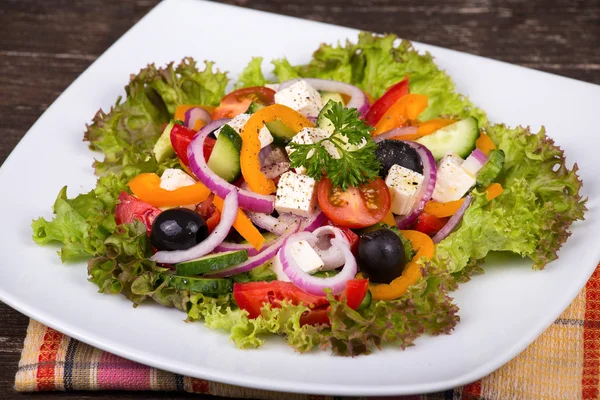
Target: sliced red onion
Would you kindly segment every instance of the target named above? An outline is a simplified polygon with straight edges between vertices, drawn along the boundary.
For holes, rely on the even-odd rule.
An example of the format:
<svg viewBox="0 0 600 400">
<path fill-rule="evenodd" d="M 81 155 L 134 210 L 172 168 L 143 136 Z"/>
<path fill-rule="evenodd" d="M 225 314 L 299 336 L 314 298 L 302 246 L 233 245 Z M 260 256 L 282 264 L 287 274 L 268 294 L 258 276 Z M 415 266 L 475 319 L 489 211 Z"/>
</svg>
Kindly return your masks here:
<svg viewBox="0 0 600 400">
<path fill-rule="evenodd" d="M 286 88 L 301 80 L 303 80 L 313 87 L 318 90 L 344 94 L 351 98 L 346 107 L 349 108 L 356 108 L 358 111 L 361 117 L 364 117 L 368 111 L 370 107 L 368 99 L 365 93 L 359 88 L 350 84 L 332 80 L 312 78 L 298 78 L 296 79 L 289 80 L 280 84 L 278 91 Z"/>
<path fill-rule="evenodd" d="M 418 143 L 410 141 L 405 141 L 408 145 L 415 149 L 421 158 L 423 166 L 423 171 L 424 179 L 416 195 L 416 200 L 410 212 L 405 216 L 396 216 L 396 221 L 398 229 L 407 229 L 414 223 L 423 210 L 426 204 L 431 198 L 435 188 L 437 173 L 437 167 L 432 153 L 424 146 Z"/>
<path fill-rule="evenodd" d="M 225 198 L 220 222 L 206 239 L 194 246 L 186 250 L 166 251 L 159 251 L 152 256 L 151 260 L 160 263 L 174 264 L 199 258 L 213 251 L 218 245 L 222 243 L 228 234 L 237 216 L 238 204 L 238 192 L 233 189 Z"/>
<path fill-rule="evenodd" d="M 211 115 L 207 111 L 202 108 L 198 107 L 194 107 L 189 109 L 185 113 L 185 119 L 184 123 L 189 129 L 193 129 L 195 125 L 198 120 L 202 120 L 206 124 L 211 121 Z"/>
<path fill-rule="evenodd" d="M 242 209 L 271 214 L 274 209 L 275 196 L 269 195 L 262 195 L 246 190 L 240 189 L 224 180 L 213 172 L 208 166 L 204 158 L 203 149 L 206 137 L 213 131 L 228 122 L 230 120 L 224 119 L 212 121 L 201 129 L 197 133 L 187 149 L 190 169 L 202 183 L 218 196 L 223 198 L 229 193 L 234 190 L 239 192 L 239 205 Z"/>
<path fill-rule="evenodd" d="M 281 163 L 274 164 L 261 168 L 261 172 L 269 179 L 273 179 L 280 176 L 281 175 L 286 172 L 289 171 L 290 167 L 290 163 L 288 162 L 279 162 Z"/>
<path fill-rule="evenodd" d="M 332 245 L 329 235 L 334 235 L 334 237 L 343 241 L 349 246 L 349 243 L 346 237 L 340 230 L 329 225 L 325 225 L 315 230 L 313 234 L 317 236 L 317 240 L 313 248 L 325 265 L 321 269 L 321 271 L 328 271 L 336 269 L 344 265 L 345 263 L 345 257 L 338 247 Z"/>
<path fill-rule="evenodd" d="M 374 137 L 373 140 L 376 144 L 384 140 L 415 134 L 418 130 L 418 126 L 407 126 L 405 127 L 398 127 L 382 133 Z M 402 139 L 397 139 L 400 140 Z"/>
<path fill-rule="evenodd" d="M 271 145 L 266 146 L 259 151 L 259 161 L 261 166 L 270 165 L 266 163 L 267 160 L 272 151 L 275 149 L 275 146 L 271 144 Z"/>
<path fill-rule="evenodd" d="M 475 149 L 467 158 L 461 165 L 461 168 L 473 176 L 476 176 L 479 170 L 484 166 L 487 161 L 487 157 L 480 149 Z"/>
<path fill-rule="evenodd" d="M 342 253 L 346 262 L 340 273 L 332 277 L 326 278 L 321 278 L 312 276 L 302 270 L 295 261 L 291 255 L 291 246 L 302 239 L 314 244 L 317 239 L 315 235 L 308 232 L 299 232 L 287 238 L 279 254 L 283 272 L 289 277 L 290 281 L 300 288 L 308 293 L 316 295 L 325 295 L 324 289 L 330 289 L 334 295 L 342 293 L 345 289 L 347 281 L 354 278 L 357 271 L 357 264 L 348 244 L 348 243 L 336 237 L 331 240 L 331 245 L 339 249 Z"/>
<path fill-rule="evenodd" d="M 287 238 L 298 230 L 299 224 L 297 224 L 294 228 L 287 232 L 279 238 L 271 243 L 268 247 L 264 248 L 261 252 L 252 256 L 242 263 L 213 273 L 203 275 L 206 277 L 226 277 L 249 271 L 262 265 L 275 257 L 280 249 L 281 249 Z"/>
<path fill-rule="evenodd" d="M 282 235 L 291 230 L 289 229 L 297 229 L 301 219 L 298 217 L 283 214 L 276 218 L 269 214 L 252 212 L 247 212 L 248 216 L 255 225 L 270 232 L 278 235 Z"/>
<path fill-rule="evenodd" d="M 473 199 L 472 194 L 465 197 L 463 202 L 460 208 L 452 216 L 444 226 L 432 239 L 435 244 L 439 243 L 449 235 L 456 227 L 460 222 L 464 214 L 468 208 L 471 204 Z"/>
<path fill-rule="evenodd" d="M 219 253 L 233 251 L 246 250 L 249 257 L 254 256 L 260 252 L 251 244 L 247 243 L 239 243 L 223 242 L 217 246 L 213 251 L 215 253 Z M 263 246 L 270 246 L 275 240 L 271 240 L 264 243 Z"/>
<path fill-rule="evenodd" d="M 324 213 L 318 208 L 317 209 L 314 214 L 307 218 L 302 222 L 299 230 L 302 231 L 312 232 L 316 229 L 322 226 L 325 221 L 326 217 Z"/>
</svg>

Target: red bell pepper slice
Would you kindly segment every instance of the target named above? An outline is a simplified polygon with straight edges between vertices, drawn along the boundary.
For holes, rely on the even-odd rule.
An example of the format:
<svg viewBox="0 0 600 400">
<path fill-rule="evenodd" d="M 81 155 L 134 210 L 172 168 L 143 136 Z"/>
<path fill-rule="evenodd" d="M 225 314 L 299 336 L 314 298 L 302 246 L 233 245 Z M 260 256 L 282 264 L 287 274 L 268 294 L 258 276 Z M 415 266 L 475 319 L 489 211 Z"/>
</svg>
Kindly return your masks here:
<svg viewBox="0 0 600 400">
<path fill-rule="evenodd" d="M 400 98 L 408 94 L 409 94 L 409 80 L 408 75 L 403 80 L 390 87 L 370 108 L 365 117 L 365 122 L 371 126 L 375 126 L 383 116 L 388 109 Z"/>
</svg>

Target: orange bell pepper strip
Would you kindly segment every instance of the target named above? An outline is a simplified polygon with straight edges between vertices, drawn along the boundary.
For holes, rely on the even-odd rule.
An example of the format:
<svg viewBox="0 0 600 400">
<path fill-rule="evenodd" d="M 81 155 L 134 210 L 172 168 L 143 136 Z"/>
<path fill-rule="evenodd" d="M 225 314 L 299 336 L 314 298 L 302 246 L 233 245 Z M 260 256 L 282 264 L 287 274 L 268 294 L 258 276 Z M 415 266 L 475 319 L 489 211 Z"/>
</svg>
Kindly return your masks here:
<svg viewBox="0 0 600 400">
<path fill-rule="evenodd" d="M 382 222 L 388 225 L 392 226 L 396 226 L 396 222 L 392 212 L 391 213 L 391 209 L 388 213 L 381 221 Z"/>
<path fill-rule="evenodd" d="M 398 277 L 388 284 L 373 283 L 369 283 L 369 289 L 374 300 L 393 300 L 402 296 L 410 286 L 418 282 L 422 278 L 421 267 L 417 262 L 423 257 L 430 259 L 433 257 L 435 246 L 431 238 L 426 234 L 413 230 L 402 230 L 401 232 L 405 238 L 409 240 L 416 253 L 412 260 L 407 263 L 401 276 Z M 362 274 L 358 274 L 357 277 L 362 278 Z"/>
<path fill-rule="evenodd" d="M 260 164 L 258 155 L 261 148 L 258 134 L 266 122 L 271 122 L 279 119 L 296 133 L 306 127 L 314 127 L 314 125 L 305 117 L 291 108 L 278 104 L 274 104 L 263 108 L 254 113 L 243 128 L 241 133 L 242 141 L 242 147 L 240 155 L 240 162 L 242 174 L 249 187 L 253 192 L 266 195 L 273 193 L 276 189 L 274 182 L 270 179 L 266 178 L 260 169 Z"/>
<path fill-rule="evenodd" d="M 414 94 L 407 94 L 399 99 L 388 109 L 384 115 L 375 126 L 375 130 L 371 133 L 374 137 L 382 133 L 398 127 L 404 126 L 408 120 L 416 120 L 419 115 L 428 107 L 428 98 L 426 95 Z"/>
<path fill-rule="evenodd" d="M 260 232 L 251 221 L 247 215 L 240 209 L 238 209 L 236 218 L 233 224 L 233 226 L 244 239 L 246 239 L 255 249 L 260 250 L 265 240 Z M 220 212 L 223 212 L 223 208 L 224 200 L 215 195 L 213 203 Z"/>
<path fill-rule="evenodd" d="M 205 110 L 211 115 L 215 108 L 214 106 L 210 106 L 200 105 L 191 104 L 189 105 L 181 105 L 177 107 L 175 112 L 174 115 L 174 119 L 177 120 L 184 121 L 185 119 L 185 113 L 190 109 L 195 107 L 199 107 Z"/>
<path fill-rule="evenodd" d="M 174 207 L 200 203 L 208 198 L 210 191 L 203 183 L 197 182 L 193 185 L 181 187 L 172 191 L 167 190 L 160 187 L 160 177 L 154 173 L 142 173 L 133 178 L 128 184 L 133 194 L 141 200 L 156 207 Z"/>
<path fill-rule="evenodd" d="M 431 134 L 444 127 L 452 124 L 456 122 L 456 120 L 450 119 L 443 119 L 434 119 L 427 121 L 421 123 L 417 125 L 418 129 L 416 133 L 412 134 L 408 134 L 394 137 L 390 139 L 397 140 L 415 140 L 420 138 Z"/>
<path fill-rule="evenodd" d="M 459 200 L 442 203 L 431 200 L 426 203 L 424 210 L 425 213 L 435 216 L 439 218 L 447 217 L 451 216 L 456 213 L 463 203 L 465 199 L 459 199 Z M 502 194 L 503 190 L 502 186 L 498 183 L 493 183 L 486 188 L 486 197 L 488 201 L 490 201 Z"/>
<path fill-rule="evenodd" d="M 496 146 L 489 136 L 482 132 L 476 141 L 476 148 L 483 152 L 484 154 L 488 155 L 491 150 L 495 150 Z"/>
</svg>

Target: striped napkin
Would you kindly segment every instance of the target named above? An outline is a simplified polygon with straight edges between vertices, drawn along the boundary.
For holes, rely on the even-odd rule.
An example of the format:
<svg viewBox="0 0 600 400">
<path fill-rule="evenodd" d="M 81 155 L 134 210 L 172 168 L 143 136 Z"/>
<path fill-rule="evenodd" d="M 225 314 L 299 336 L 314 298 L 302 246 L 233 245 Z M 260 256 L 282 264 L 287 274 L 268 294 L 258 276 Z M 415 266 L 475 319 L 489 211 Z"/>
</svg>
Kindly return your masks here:
<svg viewBox="0 0 600 400">
<path fill-rule="evenodd" d="M 428 399 L 478 400 L 509 399 L 599 399 L 600 387 L 600 266 L 581 292 L 566 311 L 531 345 L 513 360 L 487 377 L 465 386 L 444 392 L 417 396 L 386 397 L 386 399 Z M 91 390 L 133 390 L 182 391 L 234 398 L 319 400 L 323 399 L 344 400 L 345 397 L 290 394 L 244 388 L 178 375 L 142 365 L 94 348 L 51 329 L 31 319 L 16 377 L 15 389 L 20 392 Z M 362 399 L 375 400 L 376 396 Z"/>
</svg>

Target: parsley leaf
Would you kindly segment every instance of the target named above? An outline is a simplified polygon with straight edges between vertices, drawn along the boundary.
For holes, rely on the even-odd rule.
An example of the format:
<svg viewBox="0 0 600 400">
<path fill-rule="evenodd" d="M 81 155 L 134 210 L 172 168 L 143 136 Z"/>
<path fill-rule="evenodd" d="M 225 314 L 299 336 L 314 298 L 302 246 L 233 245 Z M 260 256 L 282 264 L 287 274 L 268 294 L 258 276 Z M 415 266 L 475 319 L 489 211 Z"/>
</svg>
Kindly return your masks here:
<svg viewBox="0 0 600 400">
<path fill-rule="evenodd" d="M 319 181 L 324 174 L 331 180 L 334 187 L 339 187 L 345 190 L 351 186 L 357 186 L 376 178 L 381 167 L 375 155 L 376 145 L 373 141 L 370 132 L 372 128 L 368 126 L 360 118 L 356 109 L 347 109 L 340 103 L 335 102 L 325 115 L 333 127 L 333 133 L 329 136 L 323 136 L 312 144 L 301 144 L 293 141 L 289 143 L 291 149 L 290 158 L 292 168 L 305 167 L 307 175 Z"/>
</svg>

